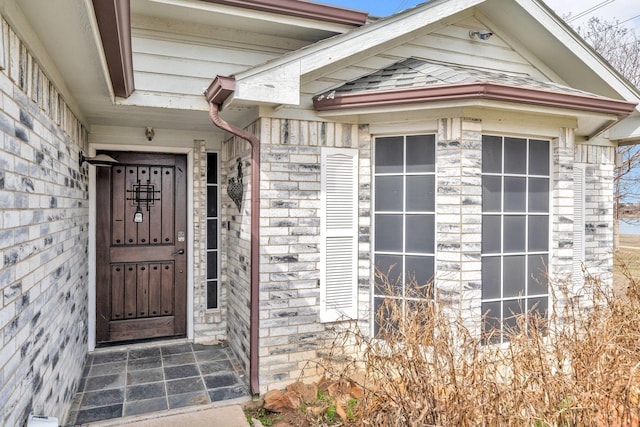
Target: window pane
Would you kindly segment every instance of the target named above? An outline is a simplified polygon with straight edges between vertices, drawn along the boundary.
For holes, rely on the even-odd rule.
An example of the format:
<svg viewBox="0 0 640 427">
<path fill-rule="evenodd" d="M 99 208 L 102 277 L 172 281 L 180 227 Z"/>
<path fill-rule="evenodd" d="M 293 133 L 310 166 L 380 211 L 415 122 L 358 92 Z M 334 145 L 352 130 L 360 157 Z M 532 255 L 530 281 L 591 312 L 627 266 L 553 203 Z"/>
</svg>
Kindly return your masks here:
<svg viewBox="0 0 640 427">
<path fill-rule="evenodd" d="M 217 186 L 207 186 L 207 217 L 217 217 L 217 206 L 218 202 L 217 197 Z"/>
<path fill-rule="evenodd" d="M 207 249 L 217 249 L 217 220 L 213 219 L 211 220 L 207 220 Z"/>
<path fill-rule="evenodd" d="M 207 184 L 216 184 L 217 182 L 217 153 L 207 153 Z"/>
<path fill-rule="evenodd" d="M 496 215 L 483 215 L 482 220 L 482 254 L 500 253 L 502 240 L 501 233 L 501 217 Z"/>
<path fill-rule="evenodd" d="M 422 211 L 429 211 L 433 212 L 435 209 L 435 176 L 431 175 L 424 176 L 407 176 L 406 206 L 407 205 L 406 210 L 411 212 Z"/>
<path fill-rule="evenodd" d="M 403 137 L 386 137 L 382 138 L 377 138 L 375 142 L 375 173 L 399 173 L 403 172 L 403 162 L 404 158 Z"/>
<path fill-rule="evenodd" d="M 217 279 L 217 252 L 208 252 L 207 255 L 207 279 Z"/>
<path fill-rule="evenodd" d="M 408 173 L 415 172 L 435 172 L 435 135 L 417 135 L 415 136 L 407 136 L 407 143 L 406 147 L 407 153 L 406 170 Z"/>
<path fill-rule="evenodd" d="M 490 136 L 482 135 L 482 173 L 502 173 L 502 137 Z"/>
<path fill-rule="evenodd" d="M 484 212 L 500 212 L 502 205 L 502 178 L 499 176 L 483 176 L 482 179 L 483 190 L 482 197 L 482 208 Z"/>
<path fill-rule="evenodd" d="M 378 251 L 401 252 L 402 250 L 403 228 L 402 215 L 375 215 L 375 250 Z"/>
<path fill-rule="evenodd" d="M 375 259 L 375 266 L 376 270 L 375 275 L 375 294 L 380 295 L 389 295 L 402 296 L 402 284 L 401 280 L 402 266 L 402 256 L 384 255 L 377 255 Z"/>
<path fill-rule="evenodd" d="M 541 319 L 546 320 L 548 317 L 548 297 L 543 297 L 541 298 L 534 298 L 528 299 L 527 304 L 527 312 L 540 316 Z"/>
<path fill-rule="evenodd" d="M 529 145 L 529 174 L 536 175 L 549 175 L 549 164 L 550 160 L 549 141 L 537 140 L 530 140 Z"/>
<path fill-rule="evenodd" d="M 374 325 L 374 334 L 376 337 L 384 339 L 386 335 L 398 330 L 397 318 L 398 320 L 402 314 L 402 300 L 389 299 L 376 297 L 374 300 L 374 316 L 375 320 Z"/>
<path fill-rule="evenodd" d="M 499 343 L 501 340 L 501 303 L 499 302 L 490 302 L 482 303 L 483 327 L 483 341 L 490 343 Z"/>
<path fill-rule="evenodd" d="M 526 178 L 522 177 L 505 177 L 504 180 L 505 189 L 504 202 L 505 206 L 503 211 L 514 212 L 526 212 Z"/>
<path fill-rule="evenodd" d="M 548 277 L 547 273 L 548 265 L 548 255 L 530 255 L 528 258 L 528 269 L 529 273 L 528 282 L 528 295 L 539 295 L 548 293 Z"/>
<path fill-rule="evenodd" d="M 431 298 L 431 282 L 433 278 L 434 270 L 434 258 L 430 256 L 420 257 L 422 256 L 407 256 L 405 260 L 405 268 L 406 296 L 420 298 Z"/>
<path fill-rule="evenodd" d="M 512 297 L 525 295 L 525 285 L 526 281 L 525 272 L 525 255 L 519 256 L 505 256 L 503 259 L 504 270 L 503 281 L 503 289 L 504 297 Z"/>
<path fill-rule="evenodd" d="M 211 281 L 207 281 L 207 309 L 213 309 L 218 308 L 217 293 L 217 281 L 213 280 L 209 280 Z"/>
<path fill-rule="evenodd" d="M 538 212 L 545 213 L 549 212 L 549 179 L 545 178 L 529 178 L 529 212 Z"/>
<path fill-rule="evenodd" d="M 546 216 L 529 216 L 528 235 L 529 233 L 528 250 L 531 251 L 548 251 L 549 249 L 548 237 L 549 231 L 549 218 Z"/>
<path fill-rule="evenodd" d="M 507 173 L 526 174 L 526 153 L 527 143 L 525 139 L 517 138 L 505 138 L 504 147 L 505 152 L 504 165 L 504 172 Z"/>
<path fill-rule="evenodd" d="M 378 211 L 402 211 L 403 205 L 403 180 L 402 176 L 379 176 L 375 178 L 375 209 Z"/>
<path fill-rule="evenodd" d="M 509 300 L 504 302 L 503 311 L 503 318 L 504 322 L 503 331 L 506 333 L 515 333 L 519 332 L 518 324 L 518 320 L 521 315 L 526 311 L 526 302 L 522 298 L 517 300 Z"/>
<path fill-rule="evenodd" d="M 406 215 L 406 230 L 405 232 L 406 252 L 430 253 L 434 252 L 434 215 Z"/>
<path fill-rule="evenodd" d="M 482 299 L 495 299 L 501 297 L 501 257 L 482 257 Z"/>
<path fill-rule="evenodd" d="M 526 247 L 525 245 L 526 227 L 525 216 L 505 216 L 504 221 L 503 250 L 505 253 L 520 252 L 524 252 Z"/>
</svg>

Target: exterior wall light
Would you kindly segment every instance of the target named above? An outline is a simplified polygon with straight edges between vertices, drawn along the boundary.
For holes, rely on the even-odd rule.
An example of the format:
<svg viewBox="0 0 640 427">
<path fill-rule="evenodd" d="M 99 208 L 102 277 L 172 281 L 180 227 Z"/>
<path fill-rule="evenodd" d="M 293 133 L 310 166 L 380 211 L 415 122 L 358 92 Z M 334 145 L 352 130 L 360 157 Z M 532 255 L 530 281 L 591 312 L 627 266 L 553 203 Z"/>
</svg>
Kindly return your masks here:
<svg viewBox="0 0 640 427">
<path fill-rule="evenodd" d="M 493 34 L 492 32 L 488 31 L 470 31 L 469 33 L 469 37 L 472 38 L 476 37 L 477 38 L 484 41 L 488 40 Z"/>
<path fill-rule="evenodd" d="M 148 141 L 151 142 L 153 139 L 155 135 L 155 131 L 154 131 L 153 127 L 146 127 L 145 131 L 145 135 Z"/>
<path fill-rule="evenodd" d="M 110 167 L 116 164 L 119 164 L 119 162 L 110 156 L 105 154 L 99 154 L 93 157 L 86 157 L 81 150 L 79 153 L 79 167 L 81 168 L 85 162 L 97 166 Z"/>
</svg>

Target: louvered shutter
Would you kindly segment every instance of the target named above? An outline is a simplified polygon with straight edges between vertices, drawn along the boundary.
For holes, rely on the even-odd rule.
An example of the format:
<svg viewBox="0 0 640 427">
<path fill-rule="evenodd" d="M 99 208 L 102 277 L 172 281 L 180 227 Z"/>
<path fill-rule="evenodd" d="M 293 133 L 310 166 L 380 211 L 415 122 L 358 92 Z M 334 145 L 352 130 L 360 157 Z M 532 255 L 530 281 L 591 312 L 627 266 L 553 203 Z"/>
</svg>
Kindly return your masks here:
<svg viewBox="0 0 640 427">
<path fill-rule="evenodd" d="M 323 148 L 321 158 L 321 204 L 322 208 L 321 221 L 321 270 L 320 293 L 320 318 L 322 322 L 330 322 L 357 316 L 357 302 L 358 200 L 358 180 L 357 151 L 353 149 L 339 148 Z"/>
<path fill-rule="evenodd" d="M 573 283 L 580 286 L 584 283 L 584 275 L 582 269 L 585 258 L 585 172 L 584 165 L 574 165 L 574 219 L 573 242 Z"/>
</svg>

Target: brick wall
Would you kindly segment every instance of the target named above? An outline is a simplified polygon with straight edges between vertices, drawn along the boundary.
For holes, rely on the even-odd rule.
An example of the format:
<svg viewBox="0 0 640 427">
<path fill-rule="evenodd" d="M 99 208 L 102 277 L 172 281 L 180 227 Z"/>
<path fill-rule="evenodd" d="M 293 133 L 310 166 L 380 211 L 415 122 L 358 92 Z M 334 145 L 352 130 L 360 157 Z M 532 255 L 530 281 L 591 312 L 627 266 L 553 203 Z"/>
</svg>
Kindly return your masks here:
<svg viewBox="0 0 640 427">
<path fill-rule="evenodd" d="M 71 111 L 47 75 L 3 18 L 0 51 L 0 163 L 0 424 L 8 426 L 22 425 L 29 413 L 44 414 L 64 419 L 78 384 L 87 350 L 87 237 L 88 217 L 86 165 L 82 170 L 78 165 L 78 151 L 87 147 L 87 132 Z"/>
<path fill-rule="evenodd" d="M 312 375 L 315 371 L 306 364 L 325 350 L 324 344 L 332 325 L 319 324 L 320 154 L 321 147 L 351 147 L 360 149 L 361 174 L 360 225 L 361 232 L 360 249 L 360 309 L 363 314 L 368 309 L 370 268 L 368 264 L 370 213 L 370 138 L 366 127 L 294 120 L 262 119 L 249 129 L 261 140 L 261 151 L 260 332 L 260 383 L 264 391 L 286 385 L 302 375 Z M 248 368 L 249 335 L 250 239 L 250 158 L 249 145 L 243 141 L 235 139 L 226 143 L 223 158 L 223 216 L 229 220 L 228 229 L 223 229 L 223 246 L 227 255 L 223 260 L 223 286 L 227 286 L 228 322 L 229 341 Z M 240 213 L 226 194 L 226 181 L 236 175 L 238 158 L 243 164 L 245 188 L 244 202 Z"/>
<path fill-rule="evenodd" d="M 252 191 L 251 186 L 251 149 L 249 143 L 237 137 L 224 142 L 221 161 L 221 194 L 222 216 L 223 220 L 221 228 L 221 275 L 220 279 L 222 296 L 221 305 L 226 306 L 227 320 L 227 340 L 242 364 L 247 374 L 249 373 L 250 341 L 250 281 L 251 271 L 250 261 L 251 229 L 251 219 L 250 204 Z M 238 162 L 242 163 L 244 190 L 243 199 L 240 211 L 227 194 L 229 178 L 237 178 Z M 257 123 L 246 129 L 257 136 Z"/>
<path fill-rule="evenodd" d="M 462 313 L 467 328 L 479 336 L 481 325 L 481 257 L 482 223 L 481 136 L 482 124 L 480 120 L 469 118 L 450 118 L 440 120 L 437 138 L 436 155 L 437 166 L 436 221 L 437 234 L 436 251 L 436 271 L 435 286 L 441 302 L 454 318 Z"/>
<path fill-rule="evenodd" d="M 359 310 L 362 330 L 368 331 L 370 315 L 371 247 L 370 237 L 371 215 L 371 137 L 368 127 L 279 119 L 261 119 L 252 131 L 260 138 L 262 148 L 260 290 L 260 382 L 263 390 L 281 387 L 301 377 L 315 375 L 311 360 L 317 360 L 329 346 L 334 324 L 319 323 L 320 152 L 322 146 L 359 148 L 360 212 L 359 229 Z M 445 303 L 454 317 L 461 313 L 466 327 L 477 337 L 481 331 L 481 278 L 482 208 L 481 147 L 482 121 L 474 118 L 451 118 L 439 120 L 437 152 L 437 285 L 441 303 Z M 588 268 L 607 278 L 611 274 L 612 172 L 613 149 L 609 147 L 589 147 L 582 156 L 574 147 L 572 129 L 560 129 L 560 137 L 552 140 L 552 231 L 550 267 L 555 281 L 571 277 L 573 262 L 572 242 L 573 222 L 573 157 L 587 164 L 587 225 L 587 244 Z M 238 340 L 240 351 L 248 352 L 249 234 L 249 205 L 245 204 L 240 214 L 227 202 L 225 218 L 230 218 L 230 231 L 226 232 L 228 286 L 236 307 L 229 309 L 229 340 Z M 239 158 L 245 166 L 245 189 L 249 170 L 249 146 L 240 141 L 227 146 L 225 169 L 227 176 L 233 176 Z"/>
</svg>

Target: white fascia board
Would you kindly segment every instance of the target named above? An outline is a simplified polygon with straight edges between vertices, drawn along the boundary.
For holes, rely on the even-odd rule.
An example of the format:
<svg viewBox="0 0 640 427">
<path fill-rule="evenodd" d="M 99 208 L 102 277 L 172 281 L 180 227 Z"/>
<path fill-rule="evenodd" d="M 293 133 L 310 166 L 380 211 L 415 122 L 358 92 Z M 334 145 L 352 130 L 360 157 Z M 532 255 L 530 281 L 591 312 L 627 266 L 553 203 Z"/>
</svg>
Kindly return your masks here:
<svg viewBox="0 0 640 427">
<path fill-rule="evenodd" d="M 170 5 L 198 11 L 220 15 L 226 15 L 232 17 L 238 17 L 270 22 L 276 24 L 290 25 L 295 27 L 304 28 L 309 28 L 338 33 L 343 33 L 349 30 L 353 26 L 346 24 L 334 23 L 325 21 L 313 20 L 306 18 L 300 18 L 276 13 L 272 13 L 254 10 L 247 8 L 204 2 L 199 2 L 188 0 L 147 0 L 151 3 L 156 3 Z"/>
<path fill-rule="evenodd" d="M 296 61 L 278 66 L 259 74 L 255 75 L 248 79 L 240 81 L 236 80 L 236 88 L 233 99 L 240 100 L 279 104 L 299 105 L 300 101 L 300 61 Z"/>
<path fill-rule="evenodd" d="M 236 74 L 236 99 L 272 103 L 299 105 L 300 85 L 301 76 L 326 66 L 348 58 L 358 53 L 401 37 L 482 3 L 487 0 L 432 0 L 432 1 L 369 25 L 357 28 L 348 33 L 332 37 L 267 63 Z"/>
<path fill-rule="evenodd" d="M 624 99 L 630 101 L 640 101 L 640 92 L 629 83 L 600 56 L 597 52 L 581 39 L 579 35 L 560 19 L 556 16 L 554 12 L 537 0 L 514 0 L 546 29 L 555 36 L 558 41 L 571 51 L 595 73 Z M 636 108 L 640 112 L 640 106 Z"/>
</svg>

